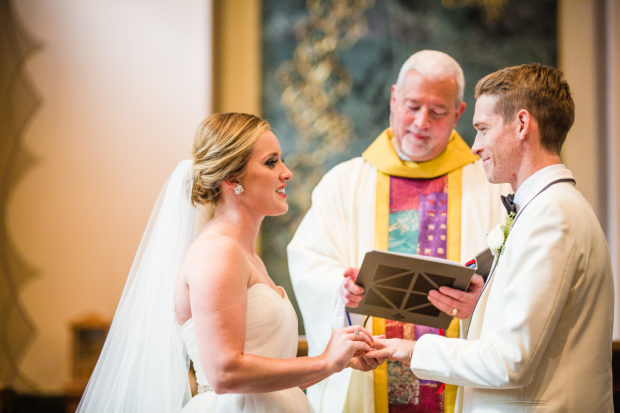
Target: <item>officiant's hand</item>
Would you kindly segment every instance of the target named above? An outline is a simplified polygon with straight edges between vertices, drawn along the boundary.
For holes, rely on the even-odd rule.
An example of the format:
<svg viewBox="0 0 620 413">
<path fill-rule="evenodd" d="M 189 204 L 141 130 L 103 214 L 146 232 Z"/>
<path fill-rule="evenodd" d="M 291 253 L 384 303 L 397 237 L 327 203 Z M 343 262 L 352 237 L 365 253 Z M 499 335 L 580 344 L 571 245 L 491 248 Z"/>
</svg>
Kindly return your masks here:
<svg viewBox="0 0 620 413">
<path fill-rule="evenodd" d="M 355 281 L 359 273 L 359 268 L 350 267 L 345 270 L 344 274 L 344 278 L 341 284 L 340 289 L 340 297 L 343 302 L 345 306 L 354 308 L 358 306 L 363 297 L 365 292 L 364 288 L 361 287 L 355 283 Z"/>
<path fill-rule="evenodd" d="M 365 357 L 370 358 L 374 358 L 380 360 L 388 359 L 394 361 L 399 361 L 408 366 L 409 366 L 412 357 L 415 344 L 415 341 L 397 338 L 385 339 L 374 337 L 374 345 L 375 349 L 366 353 Z"/>
<path fill-rule="evenodd" d="M 474 274 L 467 292 L 444 286 L 440 287 L 439 290 L 431 290 L 428 295 L 428 300 L 437 308 L 445 313 L 457 318 L 462 319 L 470 317 L 481 294 L 484 284 L 484 280 L 479 274 Z"/>
</svg>

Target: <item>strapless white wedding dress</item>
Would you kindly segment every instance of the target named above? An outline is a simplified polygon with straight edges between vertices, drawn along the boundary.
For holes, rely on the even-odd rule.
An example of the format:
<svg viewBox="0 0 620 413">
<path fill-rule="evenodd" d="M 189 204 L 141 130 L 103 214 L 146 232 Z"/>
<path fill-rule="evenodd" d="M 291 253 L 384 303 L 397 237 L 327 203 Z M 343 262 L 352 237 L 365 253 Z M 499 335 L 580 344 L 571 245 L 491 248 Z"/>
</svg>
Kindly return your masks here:
<svg viewBox="0 0 620 413">
<path fill-rule="evenodd" d="M 247 304 L 245 352 L 271 358 L 296 358 L 298 342 L 298 320 L 292 305 L 287 296 L 283 298 L 272 288 L 264 284 L 253 284 L 247 291 Z M 294 412 L 311 413 L 312 409 L 303 391 L 298 387 L 267 393 L 241 394 L 216 394 L 211 390 L 195 395 L 183 409 L 183 413 L 209 413 L 213 412 L 224 413 L 263 413 Z M 197 383 L 206 389 L 208 385 L 199 360 L 193 322 L 191 318 L 181 326 L 181 333 L 188 353 L 193 362 L 196 373 Z"/>
</svg>

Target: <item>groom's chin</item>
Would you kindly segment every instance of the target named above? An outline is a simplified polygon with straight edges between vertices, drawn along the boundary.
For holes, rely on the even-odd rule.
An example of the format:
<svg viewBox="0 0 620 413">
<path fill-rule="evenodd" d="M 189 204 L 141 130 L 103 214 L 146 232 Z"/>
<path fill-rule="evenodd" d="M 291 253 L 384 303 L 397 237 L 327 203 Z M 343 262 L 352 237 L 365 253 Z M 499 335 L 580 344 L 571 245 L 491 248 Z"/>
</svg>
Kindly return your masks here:
<svg viewBox="0 0 620 413">
<path fill-rule="evenodd" d="M 500 179 L 494 170 L 485 168 L 485 173 L 488 181 L 493 184 L 498 184 L 505 183 L 505 181 Z"/>
</svg>

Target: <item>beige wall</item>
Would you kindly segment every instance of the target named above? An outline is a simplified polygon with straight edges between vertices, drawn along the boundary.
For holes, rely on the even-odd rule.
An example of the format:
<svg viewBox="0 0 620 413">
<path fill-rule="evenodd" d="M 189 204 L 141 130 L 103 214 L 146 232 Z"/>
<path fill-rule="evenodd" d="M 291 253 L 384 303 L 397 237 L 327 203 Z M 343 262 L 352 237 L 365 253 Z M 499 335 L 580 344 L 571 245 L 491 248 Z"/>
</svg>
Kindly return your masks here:
<svg viewBox="0 0 620 413">
<path fill-rule="evenodd" d="M 143 230 L 161 185 L 179 160 L 189 158 L 189 148 L 196 126 L 210 111 L 210 1 L 122 0 L 97 1 L 43 0 L 21 0 L 14 3 L 28 31 L 41 42 L 42 48 L 27 61 L 27 70 L 43 102 L 26 130 L 25 147 L 39 159 L 17 186 L 9 201 L 8 216 L 10 235 L 24 258 L 38 268 L 38 276 L 23 291 L 20 297 L 37 330 L 37 335 L 22 364 L 22 371 L 43 391 L 59 391 L 69 379 L 70 322 L 92 312 L 108 318 L 112 317 Z"/>
<path fill-rule="evenodd" d="M 594 22 L 596 13 L 594 9 L 595 0 L 574 1 L 570 0 L 562 0 L 558 3 L 559 9 L 558 56 L 558 66 L 563 70 L 573 92 L 575 103 L 575 121 L 563 149 L 562 157 L 575 176 L 578 188 L 592 204 L 599 215 L 602 207 L 599 203 L 600 188 L 597 182 L 598 173 L 597 168 L 598 149 L 597 140 L 599 129 L 596 122 L 597 109 L 596 76 L 598 69 L 596 65 L 596 50 L 595 46 L 596 36 Z"/>
<path fill-rule="evenodd" d="M 620 68 L 620 6 L 616 0 L 560 0 L 559 5 L 559 31 L 558 36 L 559 66 L 565 73 L 574 95 L 576 110 L 575 123 L 568 136 L 562 154 L 563 160 L 574 173 L 579 189 L 593 206 L 604 228 L 610 245 L 616 284 L 616 299 L 614 339 L 620 340 L 620 317 L 618 271 L 620 226 L 616 216 L 620 199 L 620 171 L 618 165 L 620 158 L 620 132 L 617 119 L 620 115 L 620 89 L 617 78 Z"/>
</svg>

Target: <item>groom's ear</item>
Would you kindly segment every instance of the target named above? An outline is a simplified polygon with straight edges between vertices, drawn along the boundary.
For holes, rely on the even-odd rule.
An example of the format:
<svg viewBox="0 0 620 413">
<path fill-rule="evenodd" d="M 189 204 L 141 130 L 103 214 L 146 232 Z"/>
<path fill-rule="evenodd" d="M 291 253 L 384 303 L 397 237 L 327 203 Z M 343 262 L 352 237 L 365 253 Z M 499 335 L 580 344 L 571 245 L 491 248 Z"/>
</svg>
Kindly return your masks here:
<svg viewBox="0 0 620 413">
<path fill-rule="evenodd" d="M 535 120 L 532 116 L 530 112 L 525 109 L 522 109 L 517 112 L 516 117 L 517 138 L 521 141 L 524 141 L 533 130 Z"/>
</svg>

